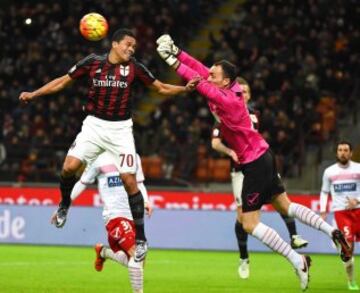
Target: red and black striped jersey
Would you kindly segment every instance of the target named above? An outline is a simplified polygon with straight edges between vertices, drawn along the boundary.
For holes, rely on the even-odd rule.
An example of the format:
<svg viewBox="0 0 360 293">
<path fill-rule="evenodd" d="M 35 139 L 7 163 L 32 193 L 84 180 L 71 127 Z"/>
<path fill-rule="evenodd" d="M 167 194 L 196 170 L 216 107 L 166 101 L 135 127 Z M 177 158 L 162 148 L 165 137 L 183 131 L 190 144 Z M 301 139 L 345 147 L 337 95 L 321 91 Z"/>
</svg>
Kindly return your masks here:
<svg viewBox="0 0 360 293">
<path fill-rule="evenodd" d="M 131 118 L 132 110 L 132 103 L 131 96 L 133 83 L 138 80 L 147 85 L 152 84 L 155 80 L 154 76 L 144 65 L 133 58 L 129 62 L 118 64 L 113 64 L 108 61 L 108 54 L 101 55 L 91 54 L 81 60 L 69 70 L 68 74 L 73 79 L 84 78 L 88 78 L 88 88 L 85 109 L 87 113 L 102 119 L 114 121 L 125 120 Z"/>
</svg>

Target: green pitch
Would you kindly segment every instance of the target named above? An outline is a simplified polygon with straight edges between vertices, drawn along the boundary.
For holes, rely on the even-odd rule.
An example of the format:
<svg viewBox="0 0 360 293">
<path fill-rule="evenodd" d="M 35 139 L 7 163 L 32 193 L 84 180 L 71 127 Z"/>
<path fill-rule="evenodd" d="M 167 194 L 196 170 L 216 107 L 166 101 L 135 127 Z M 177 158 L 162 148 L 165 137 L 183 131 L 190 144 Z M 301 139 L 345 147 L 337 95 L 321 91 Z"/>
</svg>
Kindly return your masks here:
<svg viewBox="0 0 360 293">
<path fill-rule="evenodd" d="M 251 272 L 250 279 L 246 280 L 239 279 L 237 273 L 238 255 L 234 252 L 214 252 L 153 250 L 149 252 L 145 270 L 145 285 L 144 292 L 172 293 L 179 292 L 187 293 L 194 292 L 242 292 L 281 293 L 300 292 L 298 279 L 289 263 L 278 255 L 254 253 L 251 254 Z M 76 247 L 52 247 L 44 246 L 0 245 L 0 292 L 28 293 L 51 292 L 131 292 L 126 269 L 108 260 L 102 272 L 96 272 L 93 268 L 94 252 L 92 248 Z M 344 269 L 339 257 L 323 255 L 312 255 L 313 263 L 311 270 L 311 280 L 308 292 L 349 292 L 347 289 Z M 359 256 L 355 264 L 360 262 Z"/>
</svg>

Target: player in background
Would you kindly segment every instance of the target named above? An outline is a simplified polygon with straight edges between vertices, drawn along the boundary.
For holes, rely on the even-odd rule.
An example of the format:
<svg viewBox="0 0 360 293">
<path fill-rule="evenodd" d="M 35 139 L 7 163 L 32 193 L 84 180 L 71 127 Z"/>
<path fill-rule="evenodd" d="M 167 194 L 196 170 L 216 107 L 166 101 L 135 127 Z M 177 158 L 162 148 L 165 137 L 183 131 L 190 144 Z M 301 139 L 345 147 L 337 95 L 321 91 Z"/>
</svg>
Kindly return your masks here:
<svg viewBox="0 0 360 293">
<path fill-rule="evenodd" d="M 237 164 L 238 160 L 236 153 L 231 149 L 226 146 L 223 142 L 219 123 L 216 123 L 213 129 L 211 142 L 212 148 L 221 153 L 223 153 L 231 158 L 231 167 L 232 165 L 231 177 L 233 193 L 237 207 L 237 217 L 235 223 L 235 233 L 237 240 L 240 257 L 238 272 L 240 278 L 245 279 L 249 278 L 250 271 L 249 264 L 249 256 L 247 246 L 248 233 L 244 229 L 242 223 L 242 205 L 241 194 L 244 176 L 241 170 L 241 165 Z M 284 221 L 290 236 L 292 248 L 297 249 L 305 247 L 308 245 L 308 241 L 304 240 L 300 235 L 297 235 L 295 222 L 294 218 L 289 217 L 286 215 L 280 214 L 280 215 Z M 251 98 L 251 93 L 249 85 L 246 80 L 237 76 L 236 81 L 241 87 L 244 100 L 247 105 L 250 115 L 251 121 L 253 125 L 254 129 L 258 129 L 259 121 L 255 111 L 249 107 L 248 102 Z"/>
<path fill-rule="evenodd" d="M 135 245 L 135 236 L 134 223 L 133 219 L 127 198 L 127 194 L 118 172 L 116 165 L 114 164 L 112 156 L 105 152 L 100 155 L 85 171 L 82 175 L 80 179 L 75 185 L 71 193 L 71 199 L 74 200 L 86 189 L 89 184 L 93 184 L 97 179 L 97 185 L 98 191 L 103 202 L 103 217 L 108 235 L 109 248 L 99 243 L 95 246 L 96 257 L 95 262 L 95 270 L 102 271 L 105 259 L 110 259 L 118 263 L 127 268 L 131 285 L 134 293 L 138 293 L 143 292 L 143 261 L 139 262 L 134 261 Z M 140 157 L 136 153 L 136 180 L 139 188 L 144 196 L 145 208 L 150 217 L 152 209 L 144 183 L 144 177 L 141 165 Z"/>
<path fill-rule="evenodd" d="M 244 178 L 241 197 L 243 204 L 243 226 L 245 230 L 273 250 L 284 256 L 293 266 L 299 278 L 301 290 L 307 290 L 309 281 L 309 269 L 311 262 L 310 257 L 298 254 L 289 244 L 285 242 L 275 230 L 260 222 L 261 206 L 270 201 L 276 210 L 281 213 L 298 219 L 305 224 L 323 232 L 331 238 L 337 245 L 341 246 L 341 258 L 347 258 L 350 252 L 350 248 L 341 231 L 326 223 L 322 218 L 305 206 L 291 202 L 287 195 L 276 166 L 274 156 L 265 140 L 257 131 L 253 129 L 250 117 L 244 100 L 241 94 L 233 90 L 236 76 L 236 67 L 228 61 L 224 60 L 215 63 L 210 69 L 195 60 L 196 66 L 184 63 L 184 59 L 190 58 L 188 54 L 178 49 L 169 35 L 163 35 L 157 41 L 158 45 L 157 50 L 161 58 L 176 71 L 179 76 L 191 83 L 202 96 L 208 100 L 209 107 L 221 123 L 221 129 L 224 139 L 235 152 L 242 167 Z M 202 67 L 201 73 L 195 69 Z"/>
<path fill-rule="evenodd" d="M 146 256 L 147 246 L 144 228 L 144 205 L 143 196 L 137 186 L 135 178 L 135 146 L 132 128 L 132 103 L 131 94 L 134 82 L 139 81 L 155 90 L 160 94 L 167 95 L 173 95 L 188 91 L 188 87 L 165 84 L 156 79 L 147 68 L 133 57 L 137 43 L 135 36 L 131 30 L 125 29 L 119 29 L 113 33 L 110 52 L 102 55 L 91 54 L 80 61 L 70 69 L 68 73 L 49 82 L 35 91 L 29 92 L 22 92 L 19 97 L 20 101 L 27 103 L 41 96 L 53 94 L 60 91 L 73 82 L 81 78 L 87 80 L 88 86 L 85 109 L 87 116 L 83 122 L 82 129 L 71 146 L 64 161 L 60 177 L 61 200 L 58 210 L 55 225 L 60 229 L 65 223 L 68 209 L 71 203 L 70 193 L 77 180 L 75 175 L 84 163 L 91 165 L 98 155 L 106 150 L 113 158 L 113 162 L 119 170 L 121 179 L 128 194 L 130 207 L 136 229 L 136 260 L 140 261 Z"/>
<path fill-rule="evenodd" d="M 360 164 L 351 160 L 352 154 L 352 145 L 346 141 L 341 141 L 337 144 L 336 151 L 336 158 L 337 162 L 324 170 L 320 198 L 320 210 L 321 216 L 325 221 L 327 214 L 327 206 L 328 196 L 330 193 L 332 200 L 332 204 L 331 209 L 334 213 L 334 217 L 338 228 L 342 231 L 351 248 L 351 254 L 348 260 L 344 261 L 344 265 L 348 280 L 348 290 L 360 290 L 355 280 L 353 252 L 354 254 L 354 242 L 360 241 Z"/>
</svg>

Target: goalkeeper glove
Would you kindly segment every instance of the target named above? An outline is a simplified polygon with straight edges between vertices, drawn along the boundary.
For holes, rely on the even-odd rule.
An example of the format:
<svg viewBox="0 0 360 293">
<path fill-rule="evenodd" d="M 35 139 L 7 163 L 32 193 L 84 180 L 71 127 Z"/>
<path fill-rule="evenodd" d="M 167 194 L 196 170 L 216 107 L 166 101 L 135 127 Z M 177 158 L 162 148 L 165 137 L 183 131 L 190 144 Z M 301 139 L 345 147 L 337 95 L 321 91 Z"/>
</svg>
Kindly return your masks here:
<svg viewBox="0 0 360 293">
<path fill-rule="evenodd" d="M 172 39 L 170 35 L 166 34 L 164 34 L 157 39 L 156 43 L 159 45 L 168 46 L 169 49 L 172 55 L 176 56 L 180 53 L 180 49 L 175 45 L 173 40 Z"/>
<path fill-rule="evenodd" d="M 160 56 L 169 66 L 173 66 L 178 60 L 174 55 L 172 55 L 170 50 L 169 49 L 168 45 L 164 44 L 161 44 L 157 47 L 157 51 Z"/>
</svg>

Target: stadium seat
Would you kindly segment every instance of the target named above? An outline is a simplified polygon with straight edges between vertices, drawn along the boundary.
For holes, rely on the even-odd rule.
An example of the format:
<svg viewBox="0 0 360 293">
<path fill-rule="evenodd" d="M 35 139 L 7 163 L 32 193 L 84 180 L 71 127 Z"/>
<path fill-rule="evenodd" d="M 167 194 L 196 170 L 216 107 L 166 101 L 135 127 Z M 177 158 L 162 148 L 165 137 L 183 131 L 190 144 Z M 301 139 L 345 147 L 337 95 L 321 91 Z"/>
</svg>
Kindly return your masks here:
<svg viewBox="0 0 360 293">
<path fill-rule="evenodd" d="M 154 179 L 161 179 L 163 176 L 162 167 L 163 161 L 160 157 L 156 156 L 151 156 L 153 157 L 149 157 L 147 162 L 145 163 L 147 164 L 146 169 L 145 177 L 151 178 Z"/>
<path fill-rule="evenodd" d="M 197 181 L 202 182 L 207 182 L 211 179 L 209 167 L 209 161 L 212 161 L 212 159 L 208 159 L 202 158 L 204 159 L 198 159 L 198 163 L 195 170 L 195 176 Z"/>
<path fill-rule="evenodd" d="M 229 159 L 214 159 L 211 168 L 212 177 L 213 181 L 218 182 L 228 182 L 230 179 L 230 170 L 231 168 Z"/>
</svg>

